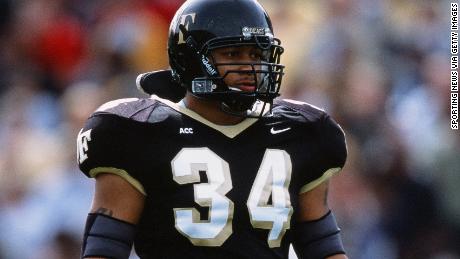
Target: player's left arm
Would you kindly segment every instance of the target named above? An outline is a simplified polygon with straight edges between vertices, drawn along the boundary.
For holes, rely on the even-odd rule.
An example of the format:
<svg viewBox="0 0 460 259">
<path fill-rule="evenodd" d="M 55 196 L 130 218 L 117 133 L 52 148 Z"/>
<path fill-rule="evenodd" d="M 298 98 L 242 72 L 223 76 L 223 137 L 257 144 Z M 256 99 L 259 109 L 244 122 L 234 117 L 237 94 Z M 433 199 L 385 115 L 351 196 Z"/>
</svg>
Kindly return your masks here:
<svg viewBox="0 0 460 259">
<path fill-rule="evenodd" d="M 296 223 L 293 227 L 293 244 L 299 258 L 307 258 L 347 259 L 340 236 L 340 230 L 335 220 L 334 216 L 327 203 L 328 189 L 328 181 L 325 181 L 313 189 L 299 195 L 299 208 L 296 219 Z"/>
<path fill-rule="evenodd" d="M 292 226 L 293 246 L 300 258 L 306 258 L 321 259 L 325 258 L 332 259 L 347 258 L 345 252 L 340 235 L 340 231 L 333 213 L 328 206 L 328 192 L 329 178 L 340 171 L 344 166 L 347 154 L 346 142 L 344 132 L 336 122 L 326 114 L 318 124 L 318 146 L 320 147 L 317 154 L 315 167 L 310 172 L 317 177 L 312 181 L 310 180 L 301 190 L 299 196 L 299 205 L 296 214 L 296 218 Z"/>
</svg>

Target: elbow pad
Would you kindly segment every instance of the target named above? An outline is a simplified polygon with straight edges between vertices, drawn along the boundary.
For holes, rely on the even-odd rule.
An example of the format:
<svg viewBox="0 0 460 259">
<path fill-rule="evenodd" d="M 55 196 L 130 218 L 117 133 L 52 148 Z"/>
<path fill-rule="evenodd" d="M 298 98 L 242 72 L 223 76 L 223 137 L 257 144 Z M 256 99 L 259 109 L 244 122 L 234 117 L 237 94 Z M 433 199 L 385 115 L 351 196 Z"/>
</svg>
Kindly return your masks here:
<svg viewBox="0 0 460 259">
<path fill-rule="evenodd" d="M 333 213 L 330 211 L 324 216 L 317 220 L 312 221 L 300 222 L 293 226 L 292 233 L 293 246 L 299 258 L 322 259 L 337 254 L 345 254 L 345 252 L 340 235 L 340 231 Z"/>
<path fill-rule="evenodd" d="M 135 234 L 135 225 L 129 223 L 100 213 L 92 213 L 88 214 L 82 250 L 82 258 L 91 257 L 103 257 L 115 259 L 125 259 L 129 258 Z"/>
</svg>

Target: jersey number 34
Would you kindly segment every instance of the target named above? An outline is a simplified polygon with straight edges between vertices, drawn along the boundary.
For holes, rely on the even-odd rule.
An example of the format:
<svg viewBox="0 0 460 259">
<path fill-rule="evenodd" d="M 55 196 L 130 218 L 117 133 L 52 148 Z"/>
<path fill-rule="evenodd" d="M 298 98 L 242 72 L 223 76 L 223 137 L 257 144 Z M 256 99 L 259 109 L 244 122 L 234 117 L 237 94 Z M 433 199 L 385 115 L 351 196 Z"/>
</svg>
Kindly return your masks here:
<svg viewBox="0 0 460 259">
<path fill-rule="evenodd" d="M 233 188 L 228 163 L 208 148 L 183 148 L 171 162 L 173 178 L 178 184 L 187 184 L 194 183 L 194 201 L 201 206 L 209 207 L 209 216 L 207 220 L 200 220 L 200 213 L 194 208 L 174 208 L 175 228 L 195 245 L 202 246 L 220 246 L 232 235 L 232 223 L 234 208 L 234 203 L 225 195 Z M 263 158 L 246 204 L 249 212 L 251 225 L 255 228 L 270 229 L 267 240 L 269 247 L 279 247 L 282 239 L 290 224 L 290 218 L 293 210 L 291 204 L 288 189 L 290 183 L 292 167 L 289 154 L 285 150 L 267 149 Z M 200 183 L 199 171 L 205 171 L 208 179 L 206 183 Z M 270 194 L 272 198 L 271 205 L 269 202 Z"/>
</svg>

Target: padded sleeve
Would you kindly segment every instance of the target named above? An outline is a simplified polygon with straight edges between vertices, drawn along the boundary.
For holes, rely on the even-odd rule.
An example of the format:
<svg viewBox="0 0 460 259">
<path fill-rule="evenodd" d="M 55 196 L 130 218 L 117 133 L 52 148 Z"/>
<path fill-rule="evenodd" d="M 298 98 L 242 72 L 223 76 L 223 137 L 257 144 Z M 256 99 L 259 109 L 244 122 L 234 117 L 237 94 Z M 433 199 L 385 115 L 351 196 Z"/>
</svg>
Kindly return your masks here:
<svg viewBox="0 0 460 259">
<path fill-rule="evenodd" d="M 345 135 L 342 129 L 330 116 L 326 115 L 322 121 L 321 140 L 321 146 L 324 153 L 325 154 L 323 163 L 326 168 L 340 167 L 341 169 L 344 165 L 347 157 L 347 149 L 346 144 Z"/>
<path fill-rule="evenodd" d="M 315 155 L 315 165 L 312 172 L 314 179 L 309 181 L 301 188 L 300 193 L 303 193 L 309 191 L 339 172 L 344 166 L 347 156 L 347 149 L 345 135 L 340 126 L 328 115 L 326 113 L 320 120 L 317 131 L 319 143 L 318 144 L 318 151 Z"/>
<path fill-rule="evenodd" d="M 80 170 L 88 177 L 94 177 L 100 173 L 112 173 L 120 176 L 126 180 L 142 193 L 145 195 L 145 191 L 139 178 L 141 170 L 136 162 L 138 152 L 136 148 L 138 140 L 137 136 L 130 125 L 129 120 L 112 115 L 104 114 L 92 115 L 87 121 L 85 126 L 80 132 L 77 139 L 77 158 Z"/>
</svg>

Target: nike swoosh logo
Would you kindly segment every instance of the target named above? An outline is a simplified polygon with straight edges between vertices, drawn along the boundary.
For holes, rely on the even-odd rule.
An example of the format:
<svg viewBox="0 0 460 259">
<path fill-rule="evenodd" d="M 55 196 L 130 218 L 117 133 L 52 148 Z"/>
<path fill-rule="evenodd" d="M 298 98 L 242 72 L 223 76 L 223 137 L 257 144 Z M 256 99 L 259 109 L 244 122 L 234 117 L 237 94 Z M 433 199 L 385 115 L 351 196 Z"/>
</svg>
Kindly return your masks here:
<svg viewBox="0 0 460 259">
<path fill-rule="evenodd" d="M 272 135 L 273 134 L 277 134 L 287 131 L 291 129 L 290 127 L 278 130 L 276 130 L 272 127 L 270 131 Z"/>
</svg>

